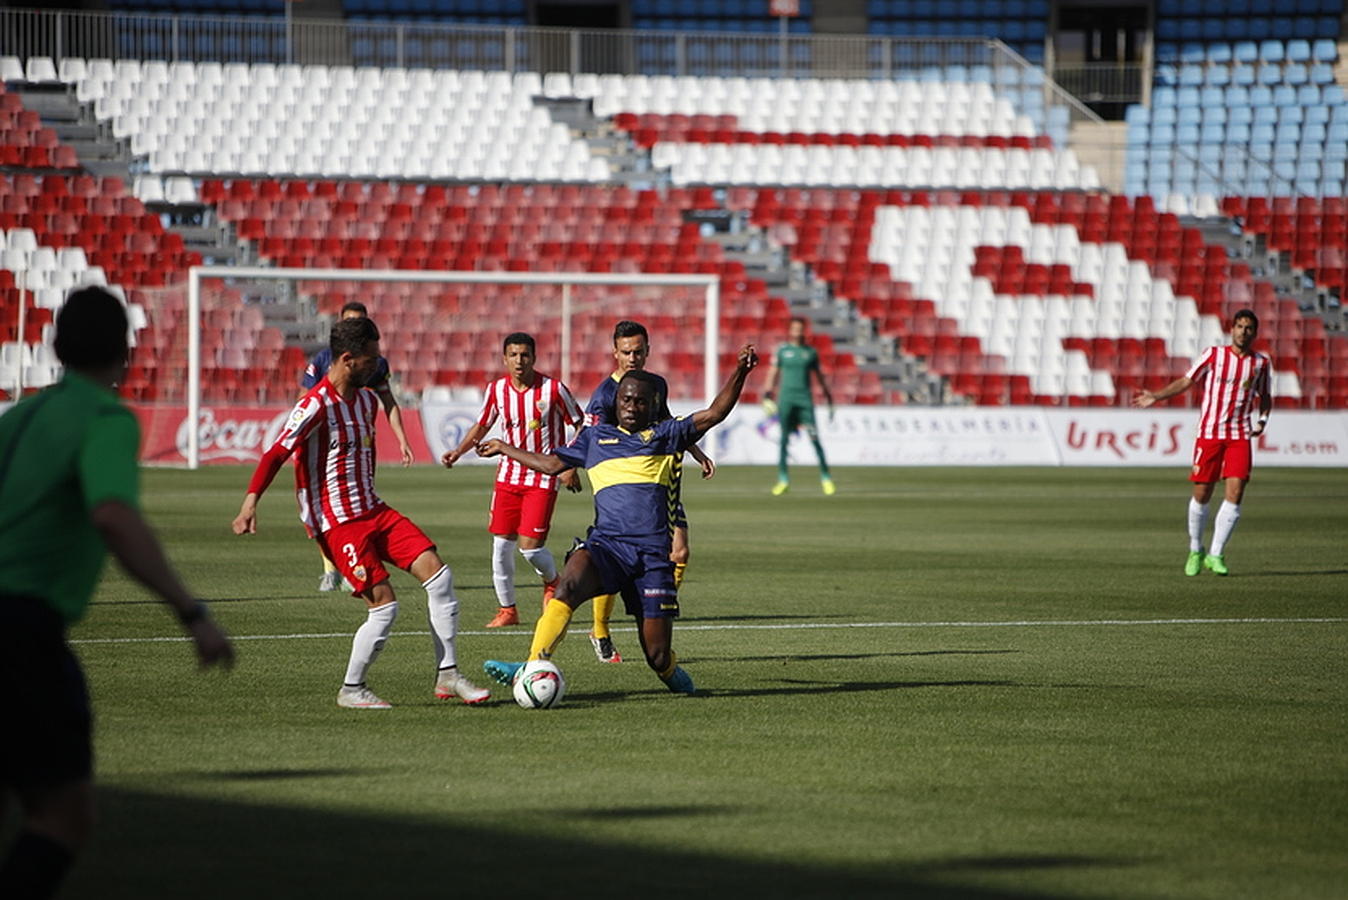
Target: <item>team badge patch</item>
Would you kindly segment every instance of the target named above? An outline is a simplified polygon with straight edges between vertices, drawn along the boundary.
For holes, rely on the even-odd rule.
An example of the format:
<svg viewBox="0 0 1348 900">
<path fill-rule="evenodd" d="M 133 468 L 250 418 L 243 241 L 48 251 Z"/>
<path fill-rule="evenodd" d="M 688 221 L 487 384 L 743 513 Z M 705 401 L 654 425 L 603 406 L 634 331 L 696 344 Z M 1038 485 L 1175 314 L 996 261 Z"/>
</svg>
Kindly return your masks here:
<svg viewBox="0 0 1348 900">
<path fill-rule="evenodd" d="M 352 573 L 357 579 L 363 582 L 367 579 L 367 571 L 365 567 L 361 565 L 358 565 L 353 568 Z"/>
</svg>

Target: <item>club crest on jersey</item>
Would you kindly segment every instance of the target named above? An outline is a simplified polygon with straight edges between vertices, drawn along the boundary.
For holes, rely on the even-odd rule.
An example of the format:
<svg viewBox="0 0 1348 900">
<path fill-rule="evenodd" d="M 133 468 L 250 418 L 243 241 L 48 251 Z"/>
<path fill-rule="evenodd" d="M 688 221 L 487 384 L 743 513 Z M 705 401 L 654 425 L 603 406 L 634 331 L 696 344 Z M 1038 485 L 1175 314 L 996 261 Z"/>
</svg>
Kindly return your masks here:
<svg viewBox="0 0 1348 900">
<path fill-rule="evenodd" d="M 359 581 L 363 581 L 367 580 L 367 571 L 365 567 L 361 565 L 357 565 L 352 569 L 352 573 Z"/>
<path fill-rule="evenodd" d="M 654 429 L 649 428 L 638 433 L 643 442 L 649 443 L 652 439 L 655 433 Z"/>
</svg>

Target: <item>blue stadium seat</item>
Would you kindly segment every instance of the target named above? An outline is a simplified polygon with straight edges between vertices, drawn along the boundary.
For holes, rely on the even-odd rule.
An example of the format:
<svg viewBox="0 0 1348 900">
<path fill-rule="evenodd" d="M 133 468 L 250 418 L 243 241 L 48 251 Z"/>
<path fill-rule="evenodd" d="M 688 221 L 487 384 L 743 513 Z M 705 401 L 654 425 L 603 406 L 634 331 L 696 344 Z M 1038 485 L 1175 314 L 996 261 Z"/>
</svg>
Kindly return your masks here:
<svg viewBox="0 0 1348 900">
<path fill-rule="evenodd" d="M 1322 124 L 1330 121 L 1330 111 L 1328 106 L 1318 103 L 1318 97 L 1316 102 L 1307 102 L 1303 104 L 1304 116 L 1303 121 L 1307 123 L 1317 123 Z M 1307 90 L 1306 87 L 1301 90 Z"/>
<path fill-rule="evenodd" d="M 1262 40 L 1259 45 L 1259 55 L 1260 59 L 1266 62 L 1280 62 L 1284 59 L 1285 53 L 1284 45 L 1281 40 Z"/>
<path fill-rule="evenodd" d="M 1231 80 L 1233 84 L 1243 86 L 1253 85 L 1256 80 L 1256 71 L 1253 66 L 1244 64 L 1237 64 L 1231 68 Z"/>
<path fill-rule="evenodd" d="M 1326 85 L 1333 84 L 1335 79 L 1332 66 L 1322 63 L 1318 63 L 1311 66 L 1309 72 L 1309 82 L 1313 85 Z"/>
<path fill-rule="evenodd" d="M 1246 40 L 1252 37 L 1250 22 L 1248 19 L 1234 17 L 1221 20 L 1223 24 L 1223 37 L 1229 41 L 1239 41 Z"/>
<path fill-rule="evenodd" d="M 1179 74 L 1179 84 L 1182 86 L 1199 86 L 1203 84 L 1205 70 L 1203 67 L 1194 65 L 1185 65 L 1180 67 Z"/>
<path fill-rule="evenodd" d="M 1225 133 L 1226 129 L 1224 123 L 1205 123 L 1200 127 L 1199 139 L 1199 143 L 1204 145 L 1215 144 L 1221 144 L 1225 142 Z"/>
<path fill-rule="evenodd" d="M 1253 63 L 1258 59 L 1258 45 L 1252 41 L 1240 41 L 1233 44 L 1232 48 L 1233 58 L 1236 62 Z"/>
<path fill-rule="evenodd" d="M 1322 16 L 1316 18 L 1313 37 L 1317 39 L 1325 39 L 1336 40 L 1340 35 L 1340 18 L 1337 16 Z"/>
<path fill-rule="evenodd" d="M 1257 71 L 1257 80 L 1259 84 L 1268 85 L 1272 85 L 1280 83 L 1282 79 L 1282 68 L 1279 64 L 1273 63 L 1265 63 L 1260 65 Z"/>
<path fill-rule="evenodd" d="M 1225 88 L 1225 106 L 1233 108 L 1245 108 L 1248 113 L 1249 93 L 1245 87 L 1238 85 L 1232 85 Z"/>
<path fill-rule="evenodd" d="M 1210 86 L 1222 87 L 1230 83 L 1232 76 L 1232 72 L 1230 67 L 1225 65 L 1213 65 L 1204 70 L 1204 83 Z"/>
<path fill-rule="evenodd" d="M 1178 119 L 1177 117 L 1178 124 L 1184 125 L 1191 124 L 1195 124 L 1201 121 L 1203 117 L 1202 110 L 1196 105 L 1194 106 L 1182 106 L 1177 109 Z"/>
<path fill-rule="evenodd" d="M 1235 143 L 1248 144 L 1251 139 L 1251 125 L 1247 122 L 1228 122 L 1226 127 L 1227 141 L 1228 145 Z"/>
<path fill-rule="evenodd" d="M 1206 87 L 1201 90 L 1199 102 L 1201 107 L 1206 108 L 1212 107 L 1221 108 L 1224 101 L 1224 91 L 1219 87 Z"/>
</svg>

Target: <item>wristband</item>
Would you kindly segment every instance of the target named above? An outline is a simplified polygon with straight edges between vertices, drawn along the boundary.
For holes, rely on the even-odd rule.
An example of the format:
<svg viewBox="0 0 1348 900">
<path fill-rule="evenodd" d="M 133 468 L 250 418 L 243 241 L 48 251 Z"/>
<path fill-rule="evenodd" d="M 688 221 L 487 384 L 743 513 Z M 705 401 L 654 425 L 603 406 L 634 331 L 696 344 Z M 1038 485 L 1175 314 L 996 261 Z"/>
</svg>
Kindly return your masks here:
<svg viewBox="0 0 1348 900">
<path fill-rule="evenodd" d="M 198 600 L 195 605 L 190 609 L 184 612 L 179 612 L 178 616 L 181 624 L 185 626 L 189 626 L 198 622 L 206 618 L 208 614 L 208 610 L 206 604 Z"/>
</svg>

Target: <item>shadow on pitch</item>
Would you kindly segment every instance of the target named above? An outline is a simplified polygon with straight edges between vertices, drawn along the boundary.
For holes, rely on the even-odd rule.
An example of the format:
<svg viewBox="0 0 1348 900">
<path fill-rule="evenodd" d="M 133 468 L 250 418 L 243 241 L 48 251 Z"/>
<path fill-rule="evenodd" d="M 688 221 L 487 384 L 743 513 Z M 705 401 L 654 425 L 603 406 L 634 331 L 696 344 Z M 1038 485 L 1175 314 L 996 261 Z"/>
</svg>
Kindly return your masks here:
<svg viewBox="0 0 1348 900">
<path fill-rule="evenodd" d="M 699 816 L 735 815 L 735 810 L 713 805 L 560 809 L 553 816 L 521 815 L 518 827 L 486 825 L 455 813 L 452 796 L 440 812 L 418 815 L 300 807 L 163 795 L 117 788 L 100 788 L 101 823 L 93 842 L 61 894 L 68 900 L 149 900 L 190 897 L 194 900 L 237 900 L 240 896 L 354 898 L 520 897 L 548 893 L 560 896 L 627 897 L 651 894 L 755 898 L 917 898 L 921 900 L 1043 900 L 1044 894 L 951 886 L 962 874 L 1004 869 L 1101 864 L 1071 857 L 1016 857 L 880 864 L 863 867 L 812 866 L 680 849 L 682 831 L 639 841 L 641 831 L 622 840 L 573 837 L 565 822 L 584 818 L 628 821 L 637 830 L 649 819 L 657 830 Z M 334 803 L 360 803 L 359 798 L 333 797 Z M 368 789 L 380 791 L 377 777 Z"/>
<path fill-rule="evenodd" d="M 685 699 L 700 700 L 752 697 L 818 695 L 856 693 L 934 688 L 988 687 L 1027 687 L 1019 682 L 993 680 L 843 682 L 794 679 L 775 679 L 777 685 L 742 689 L 699 687 L 696 693 Z M 656 698 L 667 699 L 669 694 L 667 689 L 655 688 L 650 690 L 594 692 L 577 695 L 567 694 L 564 707 L 584 708 L 605 703 Z"/>
<path fill-rule="evenodd" d="M 778 654 L 759 656 L 732 656 L 700 655 L 696 657 L 687 657 L 691 663 L 701 660 L 714 660 L 730 662 L 798 662 L 852 660 L 883 658 L 959 655 L 985 655 L 1014 654 L 1022 651 L 1009 649 L 999 650 L 951 650 L 913 651 L 886 653 L 840 654 Z"/>
</svg>

